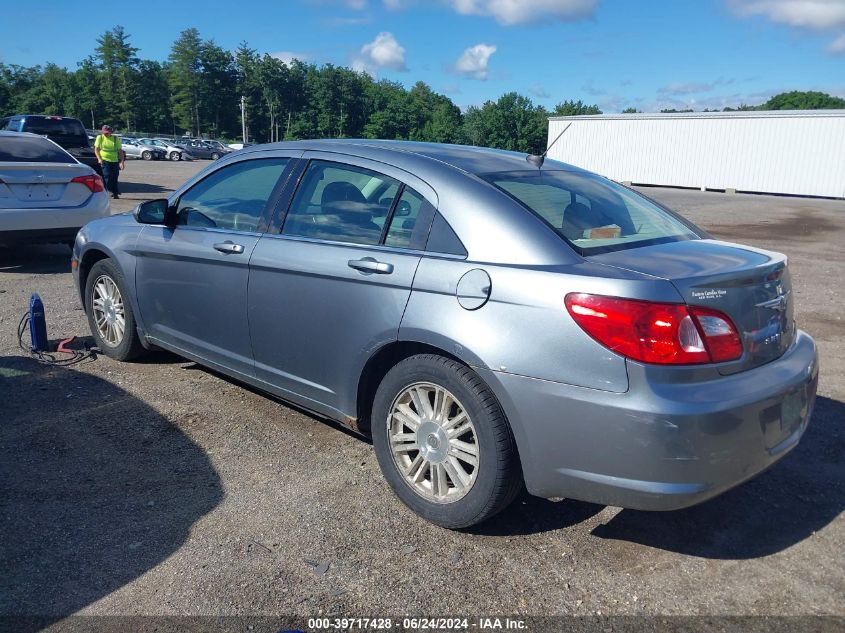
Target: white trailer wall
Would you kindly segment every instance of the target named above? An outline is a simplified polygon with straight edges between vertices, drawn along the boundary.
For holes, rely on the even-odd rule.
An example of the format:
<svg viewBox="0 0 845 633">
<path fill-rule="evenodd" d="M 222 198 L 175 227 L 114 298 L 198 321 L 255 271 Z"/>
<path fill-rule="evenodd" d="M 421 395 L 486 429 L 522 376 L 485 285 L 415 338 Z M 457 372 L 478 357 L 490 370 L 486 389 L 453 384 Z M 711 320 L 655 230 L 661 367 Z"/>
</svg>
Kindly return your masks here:
<svg viewBox="0 0 845 633">
<path fill-rule="evenodd" d="M 845 198 L 845 110 L 605 115 L 550 118 L 548 143 L 552 142 L 568 122 L 573 124 L 548 153 L 549 157 L 587 169 L 618 181 L 645 184 L 833 197 Z"/>
</svg>

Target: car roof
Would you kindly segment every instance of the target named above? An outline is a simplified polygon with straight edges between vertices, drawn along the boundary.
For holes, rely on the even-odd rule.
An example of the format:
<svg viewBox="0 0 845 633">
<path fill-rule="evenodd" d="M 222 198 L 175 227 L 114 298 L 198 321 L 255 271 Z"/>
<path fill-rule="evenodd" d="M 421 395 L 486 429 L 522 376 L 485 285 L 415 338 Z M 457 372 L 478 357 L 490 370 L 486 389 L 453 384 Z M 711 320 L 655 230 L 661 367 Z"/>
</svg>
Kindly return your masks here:
<svg viewBox="0 0 845 633">
<path fill-rule="evenodd" d="M 377 158 L 413 172 L 414 163 L 434 161 L 471 174 L 532 170 L 537 168 L 526 161 L 526 154 L 517 152 L 473 146 L 423 142 L 367 139 L 325 139 L 274 143 L 275 144 L 251 146 L 249 151 L 260 151 L 266 149 L 291 149 L 335 152 L 365 158 Z M 564 163 L 547 159 L 544 168 L 549 169 L 584 172 L 581 168 Z"/>
<path fill-rule="evenodd" d="M 29 132 L 21 132 L 5 130 L 0 130 L 0 136 L 25 137 L 35 137 L 44 139 L 48 140 L 50 139 L 46 139 L 46 136 Z"/>
</svg>

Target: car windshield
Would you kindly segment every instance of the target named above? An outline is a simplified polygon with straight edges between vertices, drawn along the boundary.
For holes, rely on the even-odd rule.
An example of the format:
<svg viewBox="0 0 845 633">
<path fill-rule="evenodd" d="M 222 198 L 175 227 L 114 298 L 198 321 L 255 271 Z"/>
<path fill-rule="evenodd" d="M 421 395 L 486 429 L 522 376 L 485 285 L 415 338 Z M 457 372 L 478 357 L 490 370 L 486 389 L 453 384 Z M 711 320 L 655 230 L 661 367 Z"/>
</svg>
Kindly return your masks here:
<svg viewBox="0 0 845 633">
<path fill-rule="evenodd" d="M 582 255 L 588 255 L 660 243 L 696 239 L 700 237 L 694 228 L 672 213 L 633 191 L 597 175 L 582 172 L 564 171 L 531 170 L 480 174 L 480 177 L 497 187 L 543 220 Z"/>
<path fill-rule="evenodd" d="M 38 137 L 14 136 L 0 136 L 0 162 L 25 162 L 48 163 L 59 163 L 72 164 L 77 162 L 73 157 L 52 142 L 44 138 Z"/>
</svg>

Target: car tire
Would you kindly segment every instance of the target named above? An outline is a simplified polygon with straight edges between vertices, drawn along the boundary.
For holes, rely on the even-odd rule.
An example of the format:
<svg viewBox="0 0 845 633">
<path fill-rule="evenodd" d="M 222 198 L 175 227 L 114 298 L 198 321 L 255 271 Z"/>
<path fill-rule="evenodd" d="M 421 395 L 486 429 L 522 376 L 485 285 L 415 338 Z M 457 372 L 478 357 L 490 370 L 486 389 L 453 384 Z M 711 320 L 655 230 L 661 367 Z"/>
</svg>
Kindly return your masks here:
<svg viewBox="0 0 845 633">
<path fill-rule="evenodd" d="M 215 152 L 211 154 L 211 158 L 212 160 L 216 160 L 220 158 L 220 154 Z"/>
<path fill-rule="evenodd" d="M 151 152 L 149 151 L 143 151 L 141 155 L 142 159 L 145 160 L 151 160 L 152 156 Z"/>
<path fill-rule="evenodd" d="M 426 354 L 409 357 L 390 369 L 377 389 L 372 408 L 371 433 L 379 465 L 392 490 L 406 506 L 428 521 L 449 529 L 465 528 L 482 522 L 506 508 L 524 487 L 516 444 L 506 417 L 494 395 L 475 372 L 463 364 L 442 356 Z"/>
<path fill-rule="evenodd" d="M 120 361 L 128 361 L 143 355 L 145 351 L 139 339 L 133 312 L 123 275 L 110 259 L 104 259 L 95 263 L 87 277 L 85 289 L 85 309 L 93 337 L 101 353 Z M 121 315 L 123 319 L 121 331 L 120 322 Z"/>
<path fill-rule="evenodd" d="M 177 161 L 181 160 L 181 156 L 179 152 L 175 151 L 174 151 L 170 153 L 169 158 L 172 161 Z"/>
</svg>

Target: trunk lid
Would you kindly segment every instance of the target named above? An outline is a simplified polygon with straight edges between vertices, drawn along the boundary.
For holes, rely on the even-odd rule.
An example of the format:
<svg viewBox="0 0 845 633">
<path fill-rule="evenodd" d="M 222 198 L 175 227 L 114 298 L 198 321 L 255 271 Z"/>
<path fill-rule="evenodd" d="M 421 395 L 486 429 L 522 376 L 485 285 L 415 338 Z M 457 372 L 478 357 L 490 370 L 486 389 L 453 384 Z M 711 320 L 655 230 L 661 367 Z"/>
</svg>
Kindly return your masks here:
<svg viewBox="0 0 845 633">
<path fill-rule="evenodd" d="M 779 358 L 795 338 L 792 290 L 786 255 L 712 240 L 690 240 L 600 254 L 588 257 L 591 261 L 668 280 L 675 286 L 687 304 L 706 307 L 721 311 L 731 318 L 742 339 L 744 352 L 739 360 L 719 365 L 720 373 L 729 374 L 758 366 Z"/>
<path fill-rule="evenodd" d="M 37 163 L 2 163 L 0 169 L 0 208 L 52 208 L 75 207 L 85 203 L 92 194 L 86 185 L 79 183 L 70 183 L 73 178 L 90 174 L 90 168 L 81 164 Z"/>
</svg>

